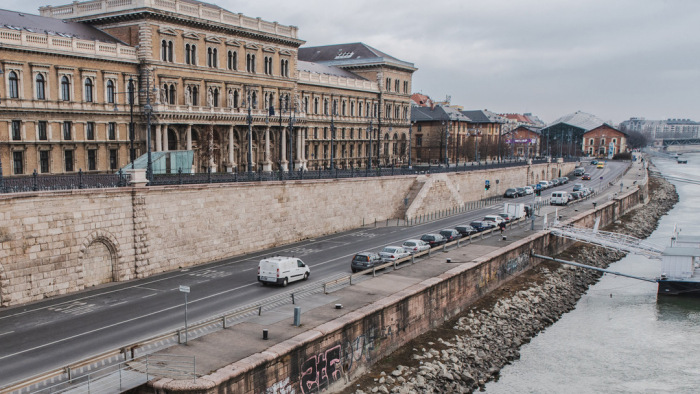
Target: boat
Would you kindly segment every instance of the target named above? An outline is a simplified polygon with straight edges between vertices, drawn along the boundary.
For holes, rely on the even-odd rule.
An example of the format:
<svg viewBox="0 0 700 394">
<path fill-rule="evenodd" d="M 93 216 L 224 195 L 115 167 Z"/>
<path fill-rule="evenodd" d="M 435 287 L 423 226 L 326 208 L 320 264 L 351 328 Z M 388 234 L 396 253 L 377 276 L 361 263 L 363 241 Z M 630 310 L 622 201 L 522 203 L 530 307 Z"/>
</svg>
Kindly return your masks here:
<svg viewBox="0 0 700 394">
<path fill-rule="evenodd" d="M 678 237 L 672 246 L 665 249 L 662 254 L 662 271 L 661 275 L 658 279 L 658 295 L 693 296 L 700 296 L 700 256 L 700 250 L 697 243 L 690 242 L 686 243 L 678 241 Z M 692 246 L 682 246 L 690 243 Z M 696 239 L 700 237 L 688 237 Z"/>
<path fill-rule="evenodd" d="M 687 159 L 679 159 L 681 158 L 677 159 L 677 163 L 680 164 L 687 164 L 688 160 L 687 162 Z"/>
</svg>

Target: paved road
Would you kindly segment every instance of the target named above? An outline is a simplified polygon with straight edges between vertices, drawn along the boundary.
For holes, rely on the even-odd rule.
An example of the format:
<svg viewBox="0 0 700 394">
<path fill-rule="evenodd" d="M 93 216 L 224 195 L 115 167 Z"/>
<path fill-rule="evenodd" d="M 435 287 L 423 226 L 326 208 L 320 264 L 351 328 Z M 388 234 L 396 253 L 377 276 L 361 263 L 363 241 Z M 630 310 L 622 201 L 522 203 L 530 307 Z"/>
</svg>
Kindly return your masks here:
<svg viewBox="0 0 700 394">
<path fill-rule="evenodd" d="M 0 387 L 25 378 L 50 370 L 172 330 L 182 326 L 184 297 L 178 290 L 180 285 L 190 286 L 189 305 L 189 319 L 194 322 L 287 290 L 282 288 L 261 286 L 256 280 L 257 263 L 262 257 L 273 255 L 294 255 L 304 260 L 311 268 L 311 281 L 321 282 L 340 273 L 350 273 L 349 258 L 358 251 L 377 250 L 389 244 L 400 244 L 403 240 L 482 218 L 486 214 L 501 212 L 502 204 L 495 205 L 412 227 L 393 227 L 363 228 L 310 240 L 290 245 L 126 283 L 121 283 L 2 311 L 0 317 Z M 603 170 L 587 165 L 593 181 L 581 181 L 596 189 L 622 173 L 627 163 L 609 163 Z M 575 181 L 556 188 L 556 190 L 571 190 Z M 528 196 L 513 200 L 517 202 L 530 202 L 534 197 Z M 553 190 L 543 191 L 542 197 L 546 198 Z"/>
</svg>

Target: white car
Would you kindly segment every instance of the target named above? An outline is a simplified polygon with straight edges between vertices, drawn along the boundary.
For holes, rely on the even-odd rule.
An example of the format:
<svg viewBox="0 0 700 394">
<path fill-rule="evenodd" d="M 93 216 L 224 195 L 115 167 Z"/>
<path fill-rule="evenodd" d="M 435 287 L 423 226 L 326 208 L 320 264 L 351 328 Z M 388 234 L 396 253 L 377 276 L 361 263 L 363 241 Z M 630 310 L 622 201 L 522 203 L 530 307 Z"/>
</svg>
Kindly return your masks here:
<svg viewBox="0 0 700 394">
<path fill-rule="evenodd" d="M 504 218 L 503 218 L 499 215 L 486 215 L 483 219 L 483 221 L 494 222 L 497 227 L 500 223 L 505 222 Z"/>
<path fill-rule="evenodd" d="M 383 261 L 395 261 L 409 256 L 411 254 L 407 250 L 402 247 L 398 246 L 386 246 L 379 254 Z"/>
<path fill-rule="evenodd" d="M 413 254 L 428 250 L 430 249 L 430 245 L 422 240 L 414 239 L 409 239 L 402 244 L 402 247 L 406 250 L 411 254 Z"/>
<path fill-rule="evenodd" d="M 525 190 L 525 194 L 528 195 L 532 195 L 534 192 L 533 188 L 529 186 L 525 186 L 524 188 Z"/>
</svg>

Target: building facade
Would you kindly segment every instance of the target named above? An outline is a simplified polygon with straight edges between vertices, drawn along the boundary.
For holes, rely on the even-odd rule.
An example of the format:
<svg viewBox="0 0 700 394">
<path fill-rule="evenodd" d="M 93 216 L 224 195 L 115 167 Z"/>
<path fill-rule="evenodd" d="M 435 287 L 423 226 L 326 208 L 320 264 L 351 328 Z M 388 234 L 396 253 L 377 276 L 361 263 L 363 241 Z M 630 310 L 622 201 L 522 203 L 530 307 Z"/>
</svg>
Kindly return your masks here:
<svg viewBox="0 0 700 394">
<path fill-rule="evenodd" d="M 625 133 L 606 124 L 604 124 L 586 132 L 583 136 L 583 144 L 582 148 L 584 153 L 590 156 L 603 158 L 607 157 L 611 157 L 619 153 L 623 153 L 627 151 L 626 135 Z"/>
<path fill-rule="evenodd" d="M 520 125 L 515 129 L 505 133 L 503 135 L 506 153 L 508 157 L 531 159 L 538 155 L 540 148 L 540 135 L 536 127 Z"/>
<path fill-rule="evenodd" d="M 642 117 L 633 117 L 628 120 L 621 122 L 618 129 L 624 132 L 633 131 L 641 133 L 652 139 L 661 138 L 698 138 L 700 135 L 700 123 L 687 119 L 648 120 Z"/>
<path fill-rule="evenodd" d="M 97 0 L 54 7 L 41 7 L 41 17 L 8 12 L 2 14 L 0 37 L 4 85 L 0 89 L 0 143 L 0 155 L 5 175 L 21 175 L 33 172 L 57 174 L 79 171 L 112 172 L 133 160 L 130 150 L 133 140 L 135 158 L 150 149 L 155 152 L 193 151 L 192 168 L 167 168 L 186 172 L 265 171 L 367 166 L 371 153 L 375 166 L 405 162 L 407 144 L 411 77 L 416 68 L 363 44 L 347 44 L 344 48 L 372 50 L 377 54 L 364 65 L 332 49 L 340 62 L 310 62 L 300 59 L 302 41 L 297 28 L 233 13 L 213 5 L 193 0 L 158 1 L 154 0 Z M 41 78 L 45 78 L 43 99 L 38 99 Z M 51 26 L 41 30 L 33 25 Z M 369 148 L 372 136 L 376 147 Z M 129 132 L 132 118 L 134 133 Z"/>
</svg>

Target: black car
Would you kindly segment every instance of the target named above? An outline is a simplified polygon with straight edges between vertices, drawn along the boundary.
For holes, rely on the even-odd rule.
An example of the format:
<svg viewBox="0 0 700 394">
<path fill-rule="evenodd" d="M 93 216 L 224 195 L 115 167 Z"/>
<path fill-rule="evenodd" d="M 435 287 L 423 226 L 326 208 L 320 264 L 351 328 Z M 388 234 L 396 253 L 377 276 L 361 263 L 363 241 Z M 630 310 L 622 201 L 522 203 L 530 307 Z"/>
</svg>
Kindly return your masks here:
<svg viewBox="0 0 700 394">
<path fill-rule="evenodd" d="M 431 246 L 431 248 L 443 245 L 447 242 L 446 238 L 444 237 L 440 234 L 426 234 L 424 235 L 419 239 L 427 243 Z"/>
<path fill-rule="evenodd" d="M 518 197 L 518 194 L 517 189 L 513 188 L 510 188 L 506 190 L 504 194 L 504 197 L 509 198 L 514 198 Z"/>
<path fill-rule="evenodd" d="M 526 192 L 524 188 L 520 187 L 516 188 L 516 189 L 518 196 L 525 196 Z"/>
<path fill-rule="evenodd" d="M 468 225 L 461 225 L 455 227 L 455 230 L 459 231 L 462 235 L 463 236 L 468 236 L 477 232 L 472 226 Z"/>
<path fill-rule="evenodd" d="M 440 236 L 441 234 L 446 240 L 446 242 L 450 242 L 458 239 L 462 237 L 461 233 L 455 229 L 444 229 L 439 232 Z"/>
<path fill-rule="evenodd" d="M 356 254 L 353 258 L 351 262 L 351 269 L 353 273 L 369 269 L 382 264 L 383 262 L 382 258 L 378 253 L 370 252 L 362 252 Z"/>
<path fill-rule="evenodd" d="M 495 223 L 494 222 L 484 221 L 475 221 L 470 223 L 470 226 L 474 228 L 476 232 L 480 232 L 491 229 L 491 228 L 495 227 Z"/>
</svg>

